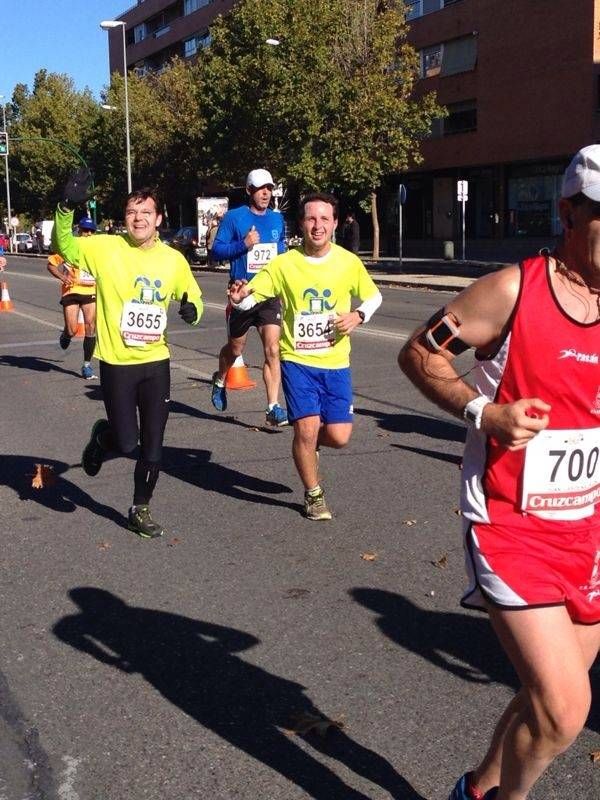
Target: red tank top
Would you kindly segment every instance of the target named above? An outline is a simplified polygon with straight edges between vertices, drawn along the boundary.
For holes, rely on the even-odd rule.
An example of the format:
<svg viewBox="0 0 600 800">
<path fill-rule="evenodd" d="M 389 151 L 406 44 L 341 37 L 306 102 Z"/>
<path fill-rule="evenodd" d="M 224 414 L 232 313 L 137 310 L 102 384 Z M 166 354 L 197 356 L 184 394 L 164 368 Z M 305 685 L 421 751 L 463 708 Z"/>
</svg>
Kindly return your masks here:
<svg viewBox="0 0 600 800">
<path fill-rule="evenodd" d="M 568 316 L 558 302 L 551 283 L 547 257 L 539 256 L 523 262 L 521 266 L 521 287 L 506 341 L 491 365 L 482 360 L 479 369 L 494 373 L 497 388 L 494 400 L 499 403 L 508 403 L 524 398 L 539 398 L 551 405 L 549 430 L 572 431 L 598 428 L 600 421 L 600 322 L 580 323 Z M 482 481 L 489 522 L 510 525 L 541 525 L 546 529 L 565 525 L 579 527 L 600 523 L 599 500 L 594 514 L 583 519 L 553 520 L 540 519 L 534 512 L 528 513 L 521 510 L 525 450 L 510 452 L 490 437 L 487 441 L 486 463 Z M 563 474 L 575 475 L 592 470 L 591 482 L 600 483 L 600 469 L 599 448 L 595 448 L 588 435 L 588 451 L 583 445 L 569 444 L 564 456 L 560 445 L 548 444 L 542 462 L 548 475 L 543 480 L 563 481 Z M 532 460 L 529 452 L 528 477 L 537 471 L 531 469 Z M 552 497 L 551 503 L 561 503 Z"/>
</svg>

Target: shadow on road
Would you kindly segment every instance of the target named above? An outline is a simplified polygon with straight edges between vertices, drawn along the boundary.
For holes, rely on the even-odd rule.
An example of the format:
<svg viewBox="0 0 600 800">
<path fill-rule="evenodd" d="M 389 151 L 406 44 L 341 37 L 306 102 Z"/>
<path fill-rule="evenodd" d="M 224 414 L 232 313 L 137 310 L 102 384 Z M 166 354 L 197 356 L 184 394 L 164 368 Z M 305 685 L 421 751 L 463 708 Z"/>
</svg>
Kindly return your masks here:
<svg viewBox="0 0 600 800">
<path fill-rule="evenodd" d="M 367 796 L 351 788 L 327 766 L 297 744 L 297 737 L 284 732 L 294 714 L 311 714 L 327 719 L 306 695 L 304 687 L 245 661 L 237 655 L 259 644 L 259 640 L 246 632 L 162 611 L 128 605 L 110 592 L 95 587 L 78 587 L 70 591 L 70 597 L 82 611 L 58 621 L 52 630 L 58 639 L 110 666 L 128 673 L 138 673 L 167 700 L 197 722 L 300 787 L 314 800 L 368 800 Z M 344 731 L 332 729 L 323 739 L 309 734 L 303 740 L 330 758 L 338 760 L 355 773 L 383 788 L 399 800 L 424 800 L 394 769 L 387 760 L 351 739 Z"/>
<path fill-rule="evenodd" d="M 38 456 L 4 455 L 0 460 L 0 483 L 12 489 L 21 501 L 33 501 L 53 511 L 64 513 L 74 512 L 78 507 L 84 507 L 92 513 L 126 527 L 127 521 L 125 517 L 110 507 L 96 501 L 87 493 L 63 476 L 72 467 L 66 463 Z M 49 466 L 56 482 L 41 489 L 33 489 L 32 482 L 36 463 L 42 463 Z"/>
<path fill-rule="evenodd" d="M 355 588 L 350 591 L 351 598 L 378 615 L 376 624 L 382 632 L 394 642 L 409 651 L 417 654 L 434 665 L 466 681 L 483 684 L 488 683 L 502 683 L 516 690 L 519 685 L 518 678 L 494 634 L 486 615 L 430 611 L 419 607 L 401 595 L 373 588 Z M 600 711 L 598 702 L 593 702 L 587 726 L 591 730 L 600 732 Z M 592 691 L 597 701 L 600 696 L 600 661 L 591 671 Z"/>
<path fill-rule="evenodd" d="M 422 448 L 412 447 L 392 443 L 391 446 L 398 449 L 449 463 L 454 464 L 458 466 L 462 464 L 463 459 L 462 455 L 459 455 L 430 450 Z"/>
<path fill-rule="evenodd" d="M 4 355 L 0 357 L 0 366 L 6 366 L 19 368 L 37 372 L 59 372 L 71 376 L 81 377 L 78 373 L 73 370 L 67 369 L 57 365 L 63 361 L 27 356 Z"/>
<path fill-rule="evenodd" d="M 302 511 L 301 504 L 282 501 L 267 495 L 289 493 L 293 491 L 289 486 L 250 475 L 211 461 L 211 451 L 165 446 L 163 450 L 163 472 L 207 491 L 213 491 L 240 500 L 287 508 L 297 511 Z"/>
<path fill-rule="evenodd" d="M 453 422 L 414 414 L 390 413 L 355 407 L 354 414 L 375 418 L 379 427 L 384 430 L 396 433 L 414 433 L 446 441 L 465 442 L 466 430 L 464 426 Z"/>
</svg>

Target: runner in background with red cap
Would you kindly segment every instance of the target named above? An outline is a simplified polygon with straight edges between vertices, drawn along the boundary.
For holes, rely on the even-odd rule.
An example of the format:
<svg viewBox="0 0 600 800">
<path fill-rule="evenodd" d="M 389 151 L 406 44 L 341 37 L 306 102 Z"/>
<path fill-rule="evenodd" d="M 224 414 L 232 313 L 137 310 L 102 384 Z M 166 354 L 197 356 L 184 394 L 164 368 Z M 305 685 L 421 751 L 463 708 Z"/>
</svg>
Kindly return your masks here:
<svg viewBox="0 0 600 800">
<path fill-rule="evenodd" d="M 467 423 L 468 431 L 462 473 L 462 508 L 469 587 L 462 604 L 487 610 L 494 629 L 520 680 L 522 686 L 498 722 L 489 749 L 480 765 L 459 779 L 448 800 L 524 800 L 549 764 L 572 744 L 587 720 L 591 699 L 589 672 L 600 649 L 600 170 L 600 145 L 593 145 L 578 151 L 565 172 L 558 210 L 564 231 L 556 249 L 479 279 L 416 331 L 400 353 L 399 362 L 406 374 L 429 399 Z M 471 347 L 475 348 L 476 366 L 470 373 L 472 386 L 453 367 L 453 358 Z M 473 736 L 473 727 L 464 726 L 465 735 Z"/>
<path fill-rule="evenodd" d="M 83 269 L 76 268 L 65 262 L 63 258 L 57 254 L 51 254 L 48 259 L 47 266 L 48 271 L 62 283 L 62 294 L 60 302 L 63 308 L 64 318 L 64 328 L 59 337 L 59 342 L 61 349 L 65 350 L 69 347 L 72 337 L 76 335 L 80 309 L 83 315 L 85 331 L 83 345 L 84 359 L 81 370 L 81 376 L 85 379 L 96 379 L 91 362 L 96 342 L 95 320 L 96 316 L 96 283 L 94 277 Z M 78 221 L 78 232 L 81 237 L 92 236 L 96 231 L 96 226 L 91 218 L 85 217 Z"/>
<path fill-rule="evenodd" d="M 281 214 L 269 208 L 274 182 L 270 172 L 265 169 L 254 169 L 247 175 L 246 190 L 249 197 L 249 204 L 228 211 L 221 221 L 212 249 L 212 259 L 230 261 L 230 287 L 234 281 L 249 281 L 273 258 L 286 250 L 284 238 L 284 222 Z M 228 340 L 219 353 L 219 368 L 213 375 L 211 391 L 212 404 L 219 412 L 227 409 L 226 375 L 237 357 L 242 356 L 250 327 L 256 327 L 263 345 L 264 355 L 263 377 L 267 393 L 266 424 L 280 427 L 288 424 L 287 412 L 278 403 L 281 380 L 279 345 L 282 318 L 280 298 L 271 298 L 257 304 L 249 311 L 239 311 L 228 305 L 226 313 L 228 329 Z"/>
</svg>

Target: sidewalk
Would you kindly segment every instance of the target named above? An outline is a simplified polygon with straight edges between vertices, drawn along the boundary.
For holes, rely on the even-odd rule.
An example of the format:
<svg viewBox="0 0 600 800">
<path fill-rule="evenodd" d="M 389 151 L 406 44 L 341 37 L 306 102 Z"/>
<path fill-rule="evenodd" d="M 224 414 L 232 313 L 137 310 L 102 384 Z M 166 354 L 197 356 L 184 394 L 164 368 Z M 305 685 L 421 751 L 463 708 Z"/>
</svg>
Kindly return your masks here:
<svg viewBox="0 0 600 800">
<path fill-rule="evenodd" d="M 362 258 L 371 276 L 376 284 L 443 291 L 460 291 L 479 277 L 504 267 L 505 263 L 482 261 L 468 261 L 433 259 L 404 258 L 401 268 L 398 259 L 380 259 L 376 261 L 366 258 Z"/>
</svg>

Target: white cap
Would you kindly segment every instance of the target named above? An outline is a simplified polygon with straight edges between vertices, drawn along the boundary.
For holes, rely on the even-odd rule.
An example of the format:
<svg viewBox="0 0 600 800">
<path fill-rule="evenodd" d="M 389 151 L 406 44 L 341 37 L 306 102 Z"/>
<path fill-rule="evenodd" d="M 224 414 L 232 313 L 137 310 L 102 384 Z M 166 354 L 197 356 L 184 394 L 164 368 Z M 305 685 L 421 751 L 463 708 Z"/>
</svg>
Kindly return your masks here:
<svg viewBox="0 0 600 800">
<path fill-rule="evenodd" d="M 273 187 L 275 184 L 271 174 L 267 169 L 254 169 L 247 175 L 246 184 L 247 188 L 252 187 L 256 189 L 266 186 Z"/>
<path fill-rule="evenodd" d="M 590 145 L 581 149 L 573 158 L 564 174 L 561 195 L 564 199 L 581 193 L 593 201 L 600 201 L 600 145 Z"/>
</svg>

